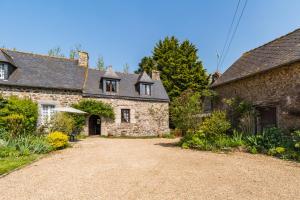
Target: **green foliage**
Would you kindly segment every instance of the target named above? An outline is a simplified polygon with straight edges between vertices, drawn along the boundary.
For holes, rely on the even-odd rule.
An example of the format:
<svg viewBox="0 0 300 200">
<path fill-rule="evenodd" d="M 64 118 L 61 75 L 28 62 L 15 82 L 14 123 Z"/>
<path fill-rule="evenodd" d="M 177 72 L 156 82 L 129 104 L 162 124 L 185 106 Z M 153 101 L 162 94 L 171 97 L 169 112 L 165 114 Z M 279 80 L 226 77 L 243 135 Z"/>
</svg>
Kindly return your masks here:
<svg viewBox="0 0 300 200">
<path fill-rule="evenodd" d="M 74 118 L 69 115 L 65 113 L 56 113 L 52 118 L 50 122 L 49 127 L 51 132 L 57 131 L 62 132 L 68 135 L 72 133 L 73 130 L 74 132 L 75 126 L 75 122 Z"/>
<path fill-rule="evenodd" d="M 23 115 L 17 114 L 11 114 L 2 118 L 3 121 L 6 125 L 6 127 L 11 135 L 11 137 L 17 137 L 17 136 L 25 133 L 24 124 L 25 119 Z"/>
<path fill-rule="evenodd" d="M 264 153 L 272 156 L 276 156 L 281 158 L 286 159 L 300 160 L 300 152 L 298 148 L 296 146 L 298 140 L 297 133 L 292 133 L 292 136 L 285 135 L 280 129 L 276 128 L 270 128 L 264 130 L 263 133 L 255 135 L 247 136 L 245 140 L 248 149 L 252 154 L 255 149 L 255 153 Z"/>
<path fill-rule="evenodd" d="M 184 90 L 190 89 L 195 92 L 200 92 L 208 87 L 208 76 L 198 56 L 198 50 L 195 45 L 186 40 L 181 43 L 174 37 L 167 37 L 163 40 L 160 40 L 155 46 L 153 51 L 153 55 L 149 57 L 144 57 L 139 64 L 139 69 L 135 72 L 147 71 L 145 72 L 150 73 L 153 69 L 161 71 L 161 79 L 163 84 L 166 89 L 169 96 L 172 99 L 179 96 Z"/>
<path fill-rule="evenodd" d="M 254 107 L 248 102 L 243 100 L 239 97 L 235 97 L 237 98 L 225 99 L 224 102 L 227 106 L 227 115 L 232 125 L 232 128 L 237 129 L 241 131 L 246 134 L 253 134 L 254 132 L 254 128 L 253 130 L 254 125 L 254 121 L 255 111 Z"/>
<path fill-rule="evenodd" d="M 183 148 L 192 148 L 201 150 L 222 151 L 229 151 L 233 148 L 240 146 L 242 146 L 244 143 L 240 134 L 237 134 L 232 137 L 225 135 L 217 135 L 213 137 L 211 137 L 203 132 L 204 131 L 200 130 L 195 133 L 190 132 L 181 139 L 180 144 Z"/>
<path fill-rule="evenodd" d="M 63 53 L 62 54 L 62 49 L 58 46 L 59 47 L 55 47 L 49 50 L 48 53 L 49 56 L 60 57 L 65 57 Z"/>
<path fill-rule="evenodd" d="M 47 136 L 47 140 L 50 145 L 51 145 L 53 149 L 62 149 L 66 147 L 67 147 L 68 143 L 68 136 L 61 132 L 56 131 L 51 133 Z"/>
<path fill-rule="evenodd" d="M 115 116 L 113 108 L 111 105 L 100 101 L 89 99 L 84 99 L 79 102 L 80 103 L 74 104 L 73 103 L 72 107 L 86 112 L 90 114 L 91 115 L 97 115 L 104 118 L 111 119 L 115 119 Z M 81 129 L 82 127 L 85 123 L 85 116 L 83 115 L 71 115 L 74 119 L 76 128 Z"/>
<path fill-rule="evenodd" d="M 170 111 L 171 119 L 176 128 L 182 129 L 183 133 L 184 133 L 191 129 L 195 130 L 199 125 L 200 121 L 200 116 L 199 116 L 202 112 L 202 105 L 200 97 L 201 97 L 199 93 L 195 93 L 191 90 L 186 90 L 178 97 L 174 98 L 174 99 L 171 103 L 170 107 Z"/>
<path fill-rule="evenodd" d="M 105 71 L 105 67 L 104 60 L 102 56 L 99 56 L 97 60 L 97 68 L 102 71 Z"/>
<path fill-rule="evenodd" d="M 200 130 L 201 130 L 207 135 L 211 137 L 225 135 L 228 130 L 229 130 L 231 126 L 230 122 L 226 119 L 226 113 L 223 111 L 215 111 L 213 112 L 212 112 L 211 116 L 205 119 L 204 120 L 202 124 L 200 126 Z"/>
<path fill-rule="evenodd" d="M 176 136 L 171 133 L 164 133 L 162 136 L 162 138 L 172 139 L 176 138 L 174 137 Z"/>
<path fill-rule="evenodd" d="M 9 120 L 11 123 L 20 122 L 19 127 L 19 133 L 15 133 L 17 132 L 16 130 L 12 130 L 14 135 L 16 135 L 21 134 L 25 132 L 28 134 L 30 134 L 34 132 L 36 128 L 38 117 L 38 108 L 37 104 L 32 101 L 32 100 L 28 98 L 24 98 L 22 99 L 15 96 L 12 96 L 7 99 L 3 99 L 0 95 L 0 127 L 7 129 L 5 130 L 13 129 L 12 124 L 8 123 Z"/>
<path fill-rule="evenodd" d="M 83 50 L 82 45 L 81 44 L 77 44 L 72 48 L 70 49 L 69 58 L 72 59 L 78 59 L 79 55 L 78 57 L 78 52 Z"/>
<path fill-rule="evenodd" d="M 32 162 L 37 159 L 38 156 L 35 154 L 31 154 L 33 155 L 25 156 L 9 156 L 4 158 L 0 158 L 0 175 L 1 175 L 17 168 L 23 166 Z"/>
</svg>

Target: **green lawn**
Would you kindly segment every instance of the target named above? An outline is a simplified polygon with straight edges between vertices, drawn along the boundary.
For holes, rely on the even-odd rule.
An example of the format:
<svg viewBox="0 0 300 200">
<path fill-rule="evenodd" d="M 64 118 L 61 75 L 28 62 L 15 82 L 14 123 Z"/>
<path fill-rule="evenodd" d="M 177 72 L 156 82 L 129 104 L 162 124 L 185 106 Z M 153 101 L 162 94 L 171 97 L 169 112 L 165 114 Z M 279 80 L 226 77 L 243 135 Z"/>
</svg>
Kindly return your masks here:
<svg viewBox="0 0 300 200">
<path fill-rule="evenodd" d="M 0 158 L 0 175 L 1 175 L 8 172 L 13 170 L 24 165 L 28 164 L 32 162 L 39 157 L 39 155 L 33 154 L 32 155 L 19 157 L 12 157 Z"/>
</svg>

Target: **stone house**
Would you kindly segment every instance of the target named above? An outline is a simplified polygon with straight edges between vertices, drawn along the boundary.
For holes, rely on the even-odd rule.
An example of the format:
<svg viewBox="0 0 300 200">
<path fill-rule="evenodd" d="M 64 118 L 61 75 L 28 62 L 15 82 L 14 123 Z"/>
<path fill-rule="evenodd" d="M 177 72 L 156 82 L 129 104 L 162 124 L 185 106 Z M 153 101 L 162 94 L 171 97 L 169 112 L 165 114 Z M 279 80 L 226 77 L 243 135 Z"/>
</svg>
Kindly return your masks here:
<svg viewBox="0 0 300 200">
<path fill-rule="evenodd" d="M 74 59 L 60 58 L 15 51 L 4 49 L 0 49 L 0 94 L 6 97 L 13 95 L 30 98 L 38 103 L 40 115 L 39 123 L 42 123 L 53 115 L 55 107 L 67 107 L 83 99 L 95 99 L 112 105 L 115 113 L 115 120 L 106 120 L 98 116 L 87 116 L 86 121 L 85 133 L 91 135 L 106 135 L 149 136 L 153 136 L 165 133 L 169 131 L 169 99 L 160 79 L 160 75 L 158 71 L 153 71 L 151 78 L 144 72 L 140 74 L 128 74 L 116 72 L 110 67 L 105 71 L 98 70 L 89 68 L 89 57 L 87 52 L 79 52 L 79 59 Z"/>
<path fill-rule="evenodd" d="M 252 50 L 245 53 L 236 61 L 220 76 L 215 74 L 211 88 L 216 91 L 219 97 L 217 101 L 212 104 L 213 109 L 224 109 L 225 106 L 222 100 L 237 97 L 252 103 L 257 111 L 257 115 L 254 120 L 254 128 L 255 132 L 260 132 L 265 128 L 271 126 L 276 126 L 288 131 L 295 129 L 300 129 L 300 28 L 294 31 Z"/>
</svg>

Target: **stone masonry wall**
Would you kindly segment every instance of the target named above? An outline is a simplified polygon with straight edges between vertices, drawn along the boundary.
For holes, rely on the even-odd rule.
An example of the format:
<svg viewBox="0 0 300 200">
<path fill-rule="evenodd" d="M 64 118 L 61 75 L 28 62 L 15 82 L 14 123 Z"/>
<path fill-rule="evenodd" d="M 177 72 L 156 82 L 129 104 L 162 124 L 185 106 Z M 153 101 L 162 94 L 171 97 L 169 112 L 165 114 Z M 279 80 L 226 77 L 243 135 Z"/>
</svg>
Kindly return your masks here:
<svg viewBox="0 0 300 200">
<path fill-rule="evenodd" d="M 165 133 L 169 132 L 169 106 L 168 102 L 161 102 L 139 101 L 133 100 L 115 99 L 97 98 L 93 99 L 101 101 L 111 104 L 113 106 L 115 113 L 115 119 L 114 121 L 102 119 L 101 122 L 101 135 L 127 136 L 156 136 Z M 121 109 L 130 109 L 130 123 L 121 123 Z"/>
<path fill-rule="evenodd" d="M 220 97 L 217 103 L 213 106 L 215 110 L 224 108 L 222 101 L 225 98 L 241 97 L 243 99 L 253 103 L 254 105 L 267 106 L 269 105 L 276 106 L 277 112 L 278 126 L 284 129 L 289 129 L 300 128 L 300 62 L 278 68 L 265 73 L 260 74 L 237 81 L 230 83 L 214 88 Z"/>
<path fill-rule="evenodd" d="M 169 131 L 169 116 L 168 112 L 169 106 L 167 102 L 158 102 L 142 101 L 130 100 L 116 99 L 94 98 L 93 99 L 108 103 L 112 105 L 115 111 L 116 118 L 114 121 L 102 119 L 101 122 L 101 135 L 114 135 L 119 136 L 123 135 L 130 136 L 153 136 L 165 133 Z M 0 86 L 0 92 L 5 98 L 14 95 L 20 97 L 28 97 L 37 102 L 39 105 L 44 104 L 52 104 L 58 106 L 70 106 L 71 104 L 79 102 L 82 98 L 81 92 L 73 92 L 65 90 L 36 89 L 32 88 L 27 88 L 8 86 Z M 121 123 L 121 109 L 130 109 L 130 123 Z M 85 133 L 88 134 L 88 120 L 89 116 L 87 116 L 87 121 L 85 129 Z"/>
</svg>

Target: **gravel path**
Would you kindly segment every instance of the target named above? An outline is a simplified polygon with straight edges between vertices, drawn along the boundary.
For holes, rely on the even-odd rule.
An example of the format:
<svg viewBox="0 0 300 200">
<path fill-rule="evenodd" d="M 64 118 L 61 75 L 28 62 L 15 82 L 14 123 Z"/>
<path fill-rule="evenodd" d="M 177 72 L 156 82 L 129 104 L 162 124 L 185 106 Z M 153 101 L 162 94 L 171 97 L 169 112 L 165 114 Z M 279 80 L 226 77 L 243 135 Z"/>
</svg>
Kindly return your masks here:
<svg viewBox="0 0 300 200">
<path fill-rule="evenodd" d="M 0 179 L 0 199 L 11 199 L 15 200 L 24 199 L 78 199 L 83 200 L 98 199 L 202 199 L 300 199 L 300 164 L 280 160 L 265 156 L 240 153 L 224 154 L 179 149 L 171 145 L 176 140 L 160 139 L 115 139 L 89 138 L 78 143 L 74 147 L 53 154 L 34 163 L 33 164 Z"/>
</svg>

